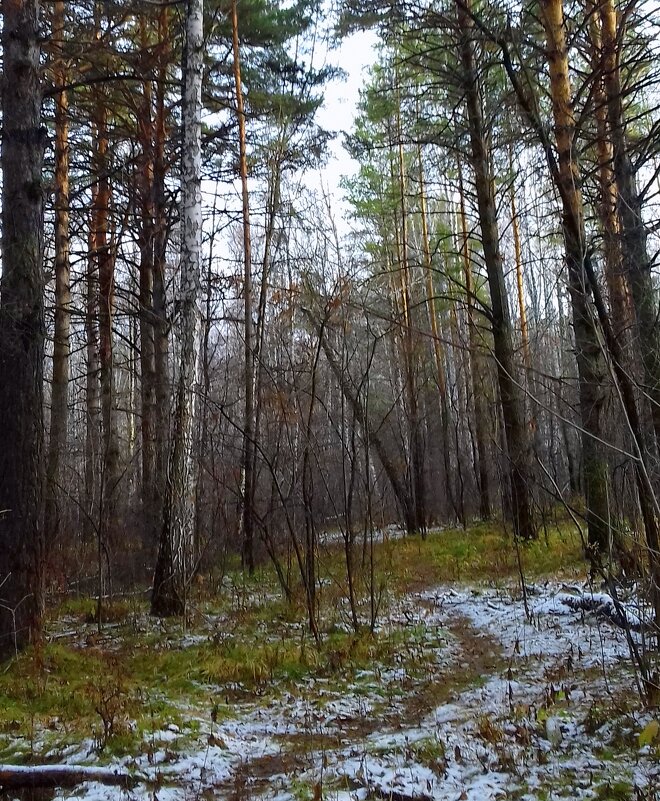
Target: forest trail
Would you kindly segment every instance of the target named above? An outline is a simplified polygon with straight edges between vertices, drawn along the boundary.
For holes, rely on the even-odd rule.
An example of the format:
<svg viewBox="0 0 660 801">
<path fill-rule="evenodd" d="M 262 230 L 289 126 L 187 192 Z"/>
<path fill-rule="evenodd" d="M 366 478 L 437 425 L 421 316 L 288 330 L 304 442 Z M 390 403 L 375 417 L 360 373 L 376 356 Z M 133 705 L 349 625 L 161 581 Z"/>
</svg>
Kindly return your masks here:
<svg viewBox="0 0 660 801">
<path fill-rule="evenodd" d="M 263 697 L 245 698 L 218 688 L 218 710 L 210 716 L 187 706 L 184 696 L 179 699 L 184 723 L 152 731 L 144 753 L 109 763 L 148 779 L 128 791 L 89 782 L 73 790 L 58 790 L 53 799 L 83 798 L 99 801 L 119 798 L 167 801 L 201 799 L 303 801 L 364 801 L 370 797 L 402 801 L 487 801 L 491 799 L 657 799 L 660 775 L 652 716 L 639 710 L 624 633 L 608 620 L 571 608 L 571 600 L 586 592 L 583 586 L 570 587 L 551 581 L 528 588 L 529 619 L 517 588 L 450 585 L 404 595 L 392 607 L 382 625 L 394 636 L 406 629 L 400 650 L 389 664 L 376 659 L 368 669 L 327 671 L 326 667 L 298 681 L 263 691 Z M 88 744 L 67 750 L 63 762 L 93 764 Z M 197 640 L 189 635 L 186 647 Z"/>
</svg>

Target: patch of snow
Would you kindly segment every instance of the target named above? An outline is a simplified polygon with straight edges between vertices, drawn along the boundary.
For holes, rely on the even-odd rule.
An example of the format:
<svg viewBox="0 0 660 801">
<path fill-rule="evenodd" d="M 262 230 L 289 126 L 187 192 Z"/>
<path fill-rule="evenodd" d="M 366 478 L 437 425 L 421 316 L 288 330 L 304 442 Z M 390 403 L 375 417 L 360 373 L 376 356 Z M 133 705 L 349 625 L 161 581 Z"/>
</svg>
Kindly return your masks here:
<svg viewBox="0 0 660 801">
<path fill-rule="evenodd" d="M 364 801 L 370 793 L 410 801 L 487 801 L 506 798 L 512 790 L 530 801 L 540 789 L 569 782 L 573 799 L 594 799 L 599 783 L 624 779 L 645 790 L 658 786 L 660 769 L 653 748 L 630 749 L 613 761 L 598 758 L 599 749 L 612 750 L 617 737 L 635 738 L 649 717 L 640 716 L 625 723 L 609 720 L 584 728 L 590 710 L 601 705 L 607 692 L 632 687 L 625 633 L 614 623 L 616 607 L 610 595 L 553 582 L 528 588 L 528 616 L 515 588 L 440 586 L 429 592 L 412 593 L 396 601 L 379 628 L 383 636 L 413 626 L 414 636 L 393 666 L 376 664 L 355 674 L 352 680 L 308 678 L 262 704 L 255 700 L 231 705 L 232 718 L 220 716 L 216 724 L 181 704 L 182 719 L 195 720 L 197 734 L 172 724 L 146 737 L 158 749 L 116 762 L 154 781 L 157 791 L 140 784 L 129 792 L 131 801 L 187 801 L 210 787 L 216 798 L 224 798 L 240 770 L 249 773 L 251 762 L 272 759 L 273 773 L 269 780 L 249 787 L 250 797 L 290 801 L 294 796 L 292 779 L 309 787 L 321 781 L 325 801 Z M 421 681 L 441 682 L 472 668 L 472 653 L 463 651 L 462 634 L 476 645 L 497 649 L 501 657 L 479 685 L 456 691 L 447 703 L 429 707 L 416 722 L 406 718 L 406 700 Z M 110 801 L 122 797 L 117 789 L 90 782 L 76 792 L 56 793 L 57 801 L 79 796 L 94 801 Z M 207 616 L 205 635 L 173 633 L 177 647 L 189 647 L 223 629 L 219 617 Z M 68 764 L 95 761 L 94 742 L 90 740 L 60 752 L 60 758 Z M 627 603 L 623 607 L 630 622 L 642 621 L 646 613 Z M 301 741 L 310 744 L 298 752 Z"/>
</svg>

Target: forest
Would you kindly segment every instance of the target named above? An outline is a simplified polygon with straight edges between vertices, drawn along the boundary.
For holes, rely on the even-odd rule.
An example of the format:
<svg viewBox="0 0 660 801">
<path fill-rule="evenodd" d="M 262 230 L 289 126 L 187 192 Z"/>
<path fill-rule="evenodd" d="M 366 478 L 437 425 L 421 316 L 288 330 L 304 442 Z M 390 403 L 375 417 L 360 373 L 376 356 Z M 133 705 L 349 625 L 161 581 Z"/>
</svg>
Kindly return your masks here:
<svg viewBox="0 0 660 801">
<path fill-rule="evenodd" d="M 651 0 L 336 0 L 48 0 L 2 0 L 0 374 L 0 798 L 332 801 L 586 798 L 654 801 L 660 798 L 660 285 L 657 269 L 660 217 L 660 8 Z M 351 71 L 350 49 L 370 51 L 353 117 L 342 131 L 346 109 L 324 107 L 326 93 Z"/>
</svg>

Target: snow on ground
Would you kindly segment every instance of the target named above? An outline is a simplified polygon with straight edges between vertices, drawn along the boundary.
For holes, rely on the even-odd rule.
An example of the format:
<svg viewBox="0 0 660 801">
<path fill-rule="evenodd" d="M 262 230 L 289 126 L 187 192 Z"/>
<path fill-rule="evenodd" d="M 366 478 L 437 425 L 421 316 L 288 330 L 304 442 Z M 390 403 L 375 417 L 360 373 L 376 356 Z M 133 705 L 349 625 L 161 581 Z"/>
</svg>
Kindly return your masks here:
<svg viewBox="0 0 660 801">
<path fill-rule="evenodd" d="M 624 631 L 598 612 L 608 600 L 598 595 L 592 604 L 575 602 L 585 594 L 550 583 L 533 589 L 528 601 L 529 617 L 515 588 L 443 587 L 406 596 L 395 605 L 383 627 L 415 626 L 421 635 L 397 664 L 360 671 L 349 681 L 309 678 L 263 702 L 235 703 L 230 716 L 213 723 L 199 719 L 197 739 L 173 726 L 152 735 L 154 746 L 148 754 L 116 763 L 149 780 L 128 791 L 91 782 L 71 791 L 58 790 L 55 799 L 183 801 L 196 798 L 359 801 L 374 797 L 403 801 L 485 801 L 508 798 L 535 799 L 660 798 L 660 768 L 654 747 L 638 748 L 638 736 L 650 716 L 616 705 L 620 696 L 635 692 Z M 92 764 L 89 743 L 66 755 L 65 762 Z M 630 795 L 607 795 L 607 787 L 629 789 Z"/>
<path fill-rule="evenodd" d="M 390 524 L 384 527 L 372 529 L 374 530 L 366 535 L 368 540 L 374 543 L 381 543 L 405 538 L 408 535 L 406 529 L 396 524 Z M 320 545 L 325 546 L 330 546 L 344 543 L 346 535 L 345 531 L 341 529 L 334 529 L 323 531 L 318 533 L 318 540 Z M 358 542 L 360 538 L 355 538 Z"/>
</svg>

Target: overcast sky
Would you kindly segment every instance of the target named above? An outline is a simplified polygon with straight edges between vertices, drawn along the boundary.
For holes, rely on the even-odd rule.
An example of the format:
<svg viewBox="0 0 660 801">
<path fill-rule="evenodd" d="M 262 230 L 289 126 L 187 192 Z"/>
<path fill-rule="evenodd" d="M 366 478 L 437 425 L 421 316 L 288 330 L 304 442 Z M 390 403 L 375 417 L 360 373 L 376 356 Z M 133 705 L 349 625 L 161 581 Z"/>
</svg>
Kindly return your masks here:
<svg viewBox="0 0 660 801">
<path fill-rule="evenodd" d="M 377 34 L 372 31 L 355 33 L 347 38 L 340 47 L 332 51 L 327 59 L 342 68 L 346 74 L 345 79 L 338 79 L 330 82 L 326 89 L 323 107 L 319 111 L 317 117 L 321 125 L 330 131 L 337 132 L 337 136 L 330 146 L 330 155 L 327 166 L 322 170 L 322 179 L 333 199 L 333 205 L 340 229 L 344 229 L 341 218 L 347 207 L 342 202 L 342 191 L 339 185 L 342 176 L 354 174 L 359 166 L 350 158 L 343 147 L 343 132 L 351 132 L 359 98 L 359 92 L 365 81 L 366 69 L 373 64 L 376 58 L 375 47 L 378 41 Z"/>
</svg>

